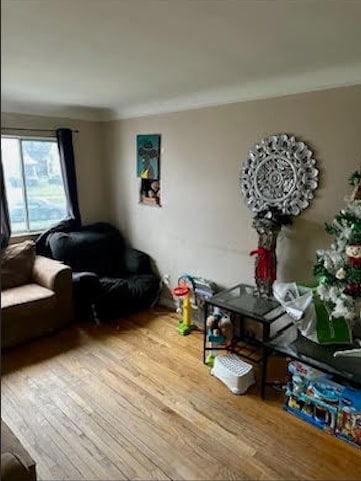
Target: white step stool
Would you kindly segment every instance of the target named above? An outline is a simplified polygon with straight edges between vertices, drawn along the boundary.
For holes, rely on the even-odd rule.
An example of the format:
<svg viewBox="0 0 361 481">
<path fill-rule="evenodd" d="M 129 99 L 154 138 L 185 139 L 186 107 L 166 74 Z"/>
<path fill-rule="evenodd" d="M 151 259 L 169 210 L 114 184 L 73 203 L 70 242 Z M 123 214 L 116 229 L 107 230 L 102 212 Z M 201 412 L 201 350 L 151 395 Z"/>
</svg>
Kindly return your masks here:
<svg viewBox="0 0 361 481">
<path fill-rule="evenodd" d="M 215 357 L 214 366 L 211 370 L 210 373 L 219 379 L 235 394 L 244 394 L 251 385 L 255 383 L 254 369 L 252 365 L 242 361 L 236 354 L 228 354 L 226 355 L 219 355 Z"/>
</svg>

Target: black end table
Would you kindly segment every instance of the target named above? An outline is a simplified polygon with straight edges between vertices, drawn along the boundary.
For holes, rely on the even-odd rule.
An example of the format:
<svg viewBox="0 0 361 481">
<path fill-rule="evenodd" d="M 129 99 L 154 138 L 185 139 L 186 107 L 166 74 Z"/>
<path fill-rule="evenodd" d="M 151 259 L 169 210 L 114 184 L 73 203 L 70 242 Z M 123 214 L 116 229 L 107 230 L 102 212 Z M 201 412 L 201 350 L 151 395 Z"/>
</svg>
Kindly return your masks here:
<svg viewBox="0 0 361 481">
<path fill-rule="evenodd" d="M 204 338 L 203 363 L 206 363 L 206 351 L 225 350 L 232 351 L 232 346 L 234 347 L 238 342 L 244 340 L 244 333 L 242 329 L 242 318 L 246 317 L 255 321 L 262 325 L 262 341 L 270 339 L 270 332 L 272 324 L 283 315 L 284 310 L 280 304 L 273 298 L 264 298 L 254 295 L 255 287 L 241 283 L 229 289 L 224 290 L 205 300 L 204 319 Z M 208 337 L 206 321 L 211 312 L 216 307 L 229 313 L 232 322 L 234 315 L 239 315 L 241 320 L 240 331 L 240 335 L 235 337 L 232 341 L 230 346 L 216 347 L 211 347 L 207 346 Z M 255 362 L 254 358 L 237 351 L 238 355 Z M 262 346 L 262 342 L 253 342 L 258 348 Z"/>
<path fill-rule="evenodd" d="M 292 324 L 280 334 L 271 339 L 266 340 L 263 344 L 263 356 L 262 369 L 261 392 L 263 400 L 265 396 L 265 388 L 267 381 L 267 363 L 269 355 L 273 353 L 300 361 L 328 373 L 332 374 L 337 378 L 345 380 L 352 385 L 361 385 L 361 359 L 356 357 L 332 357 L 335 351 L 355 348 L 360 346 L 343 344 L 341 345 L 320 345 L 309 340 L 302 335 L 296 327 Z"/>
</svg>

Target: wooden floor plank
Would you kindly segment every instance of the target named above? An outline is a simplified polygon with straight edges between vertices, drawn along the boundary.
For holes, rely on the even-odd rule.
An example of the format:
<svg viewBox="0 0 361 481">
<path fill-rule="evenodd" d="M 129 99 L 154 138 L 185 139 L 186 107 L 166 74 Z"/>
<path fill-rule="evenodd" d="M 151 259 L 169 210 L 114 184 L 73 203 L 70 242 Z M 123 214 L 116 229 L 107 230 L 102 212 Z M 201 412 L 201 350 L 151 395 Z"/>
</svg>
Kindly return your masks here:
<svg viewBox="0 0 361 481">
<path fill-rule="evenodd" d="M 188 336 L 181 336 L 175 331 L 178 319 L 174 312 L 158 309 L 158 312 L 145 312 L 99 326 L 84 323 L 2 353 L 2 416 L 35 459 L 40 480 L 115 479 L 183 480 L 234 480 L 238 479 L 283 480 L 287 479 L 312 480 L 358 479 L 361 471 L 361 450 L 331 436 L 282 410 L 282 393 L 268 391 L 267 401 L 260 400 L 258 383 L 243 396 L 233 395 L 223 383 L 210 375 L 209 368 L 202 364 L 203 333 L 197 329 Z M 280 360 L 276 367 L 281 373 L 284 366 Z"/>
</svg>

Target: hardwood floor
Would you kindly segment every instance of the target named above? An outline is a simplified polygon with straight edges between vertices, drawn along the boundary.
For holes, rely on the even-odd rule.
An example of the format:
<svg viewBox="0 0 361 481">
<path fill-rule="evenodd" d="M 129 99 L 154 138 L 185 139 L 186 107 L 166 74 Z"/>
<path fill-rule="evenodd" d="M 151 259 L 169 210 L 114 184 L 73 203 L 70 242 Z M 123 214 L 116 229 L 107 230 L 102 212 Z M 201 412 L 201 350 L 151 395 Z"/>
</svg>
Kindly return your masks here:
<svg viewBox="0 0 361 481">
<path fill-rule="evenodd" d="M 260 400 L 258 384 L 242 397 L 232 394 L 224 384 L 210 375 L 208 367 L 202 364 L 202 332 L 197 330 L 184 337 L 176 333 L 176 314 L 160 310 L 156 312 L 146 312 L 106 325 L 82 324 L 18 347 L 2 354 L 2 416 L 36 461 L 39 480 L 141 480 L 257 480 L 338 480 L 361 479 L 361 450 L 331 436 L 284 411 L 282 407 L 282 394 L 268 388 L 266 401 Z"/>
</svg>

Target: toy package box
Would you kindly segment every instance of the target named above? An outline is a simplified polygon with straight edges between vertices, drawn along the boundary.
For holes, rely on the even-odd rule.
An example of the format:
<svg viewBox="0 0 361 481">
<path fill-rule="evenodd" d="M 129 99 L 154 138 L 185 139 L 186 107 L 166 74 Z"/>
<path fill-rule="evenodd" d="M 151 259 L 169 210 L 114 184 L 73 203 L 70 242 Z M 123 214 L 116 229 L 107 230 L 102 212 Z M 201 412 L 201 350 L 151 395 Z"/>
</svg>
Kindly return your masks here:
<svg viewBox="0 0 361 481">
<path fill-rule="evenodd" d="M 288 364 L 289 378 L 286 388 L 286 394 L 287 398 L 284 404 L 285 410 L 330 433 L 361 448 L 361 390 L 350 388 L 333 381 L 331 376 L 298 361 L 293 361 Z"/>
<path fill-rule="evenodd" d="M 209 298 L 213 296 L 218 290 L 217 285 L 213 282 L 207 279 L 200 277 L 193 277 L 194 293 L 197 309 L 195 320 L 196 323 L 201 326 L 203 325 L 204 317 L 204 309 L 205 301 Z"/>
<path fill-rule="evenodd" d="M 345 440 L 361 448 L 361 390 L 346 387 L 343 392 L 339 407 L 338 416 L 338 420 L 336 430 L 336 436 Z"/>
</svg>

